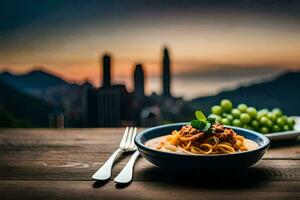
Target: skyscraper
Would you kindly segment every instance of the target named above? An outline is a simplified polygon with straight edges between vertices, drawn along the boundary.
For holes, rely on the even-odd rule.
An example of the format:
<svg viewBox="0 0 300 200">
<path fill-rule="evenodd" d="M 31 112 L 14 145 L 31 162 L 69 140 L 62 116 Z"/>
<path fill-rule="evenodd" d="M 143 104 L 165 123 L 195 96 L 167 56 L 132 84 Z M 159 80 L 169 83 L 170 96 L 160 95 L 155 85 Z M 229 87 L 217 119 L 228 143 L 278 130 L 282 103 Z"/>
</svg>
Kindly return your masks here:
<svg viewBox="0 0 300 200">
<path fill-rule="evenodd" d="M 136 97 L 144 97 L 145 94 L 144 89 L 144 73 L 143 68 L 141 64 L 136 64 L 136 67 L 134 73 L 134 93 Z"/>
<path fill-rule="evenodd" d="M 171 96 L 170 87 L 170 80 L 171 76 L 170 67 L 170 63 L 169 52 L 167 48 L 165 47 L 163 51 L 163 82 L 163 95 L 166 96 Z"/>
<path fill-rule="evenodd" d="M 86 126 L 91 127 L 111 127 L 120 126 L 124 121 L 128 121 L 130 118 L 130 114 L 128 111 L 131 105 L 130 102 L 130 97 L 125 85 L 116 85 L 111 83 L 111 58 L 108 54 L 104 54 L 102 58 L 102 65 L 103 69 L 102 80 L 102 86 L 98 89 L 90 89 L 87 94 L 86 124 Z"/>
<path fill-rule="evenodd" d="M 111 59 L 110 55 L 106 54 L 104 54 L 102 58 L 102 65 L 103 63 L 102 72 L 102 86 L 103 88 L 107 88 L 111 86 Z"/>
</svg>

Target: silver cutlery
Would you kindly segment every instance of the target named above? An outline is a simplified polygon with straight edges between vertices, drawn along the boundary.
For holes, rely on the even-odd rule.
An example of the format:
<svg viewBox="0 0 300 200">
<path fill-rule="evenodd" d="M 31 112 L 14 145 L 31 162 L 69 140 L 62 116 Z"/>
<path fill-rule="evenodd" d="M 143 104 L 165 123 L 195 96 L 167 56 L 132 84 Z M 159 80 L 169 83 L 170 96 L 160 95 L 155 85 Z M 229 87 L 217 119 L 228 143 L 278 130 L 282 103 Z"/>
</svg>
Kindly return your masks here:
<svg viewBox="0 0 300 200">
<path fill-rule="evenodd" d="M 133 178 L 133 174 L 134 166 L 135 162 L 139 155 L 140 155 L 138 150 L 136 150 L 134 154 L 132 156 L 128 162 L 122 170 L 117 176 L 114 180 L 117 183 L 127 184 L 127 183 L 131 182 Z"/>
<path fill-rule="evenodd" d="M 134 143 L 134 139 L 137 133 L 137 128 L 135 127 L 126 127 L 125 131 L 122 138 L 118 148 L 101 167 L 96 171 L 92 177 L 93 179 L 98 180 L 106 180 L 110 178 L 111 176 L 112 167 L 115 159 L 120 152 L 124 152 L 135 151 L 136 149 L 136 147 Z"/>
</svg>

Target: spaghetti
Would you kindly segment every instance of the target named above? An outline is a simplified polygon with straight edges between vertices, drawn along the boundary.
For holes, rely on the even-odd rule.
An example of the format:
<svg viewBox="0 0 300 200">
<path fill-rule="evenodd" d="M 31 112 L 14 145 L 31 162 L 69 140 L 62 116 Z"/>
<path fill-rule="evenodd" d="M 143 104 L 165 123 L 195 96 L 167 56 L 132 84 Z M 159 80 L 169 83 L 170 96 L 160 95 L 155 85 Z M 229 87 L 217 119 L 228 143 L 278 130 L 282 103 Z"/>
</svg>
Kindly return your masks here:
<svg viewBox="0 0 300 200">
<path fill-rule="evenodd" d="M 212 133 L 206 133 L 194 128 L 190 125 L 186 125 L 181 127 L 179 131 L 175 130 L 169 135 L 162 141 L 156 146 L 156 149 L 167 151 L 178 152 L 182 152 L 190 154 L 229 154 L 248 150 L 244 143 L 246 139 L 242 136 L 237 134 L 230 128 L 226 128 L 222 125 L 218 124 L 212 124 Z"/>
</svg>

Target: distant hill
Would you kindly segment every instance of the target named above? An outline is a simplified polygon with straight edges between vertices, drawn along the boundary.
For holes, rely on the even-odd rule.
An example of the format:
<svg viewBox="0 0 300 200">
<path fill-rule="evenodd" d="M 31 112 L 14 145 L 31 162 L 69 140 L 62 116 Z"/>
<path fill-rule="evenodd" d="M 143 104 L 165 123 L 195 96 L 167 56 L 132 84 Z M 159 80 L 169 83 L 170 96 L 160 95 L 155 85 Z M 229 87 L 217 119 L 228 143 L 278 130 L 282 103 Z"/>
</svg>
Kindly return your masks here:
<svg viewBox="0 0 300 200">
<path fill-rule="evenodd" d="M 32 126 L 39 127 L 48 127 L 48 118 L 50 114 L 56 111 L 56 107 L 53 106 L 39 99 L 19 91 L 13 87 L 5 83 L 0 79 L 0 105 L 4 107 L 9 113 L 13 114 L 13 116 L 19 119 L 28 121 Z"/>
<path fill-rule="evenodd" d="M 260 75 L 268 76 L 278 74 L 284 72 L 282 69 L 267 67 L 259 66 L 255 67 L 243 68 L 237 69 L 236 66 L 224 65 L 221 67 L 217 68 L 213 68 L 209 70 L 205 71 L 197 71 L 190 73 L 184 73 L 176 75 L 174 76 L 180 77 L 193 78 L 195 77 L 203 79 L 219 79 L 221 76 L 222 80 L 224 79 L 230 79 L 236 77 L 241 77 L 258 76 L 256 75 L 262 76 Z"/>
<path fill-rule="evenodd" d="M 218 104 L 221 99 L 226 98 L 231 99 L 235 105 L 241 103 L 245 103 L 249 105 L 254 106 L 258 108 L 269 108 L 278 107 L 282 109 L 283 111 L 289 115 L 300 115 L 300 72 L 288 72 L 281 75 L 270 81 L 239 88 L 231 91 L 224 91 L 214 96 L 200 97 L 193 100 L 191 102 L 195 108 L 202 109 L 206 114 L 210 113 L 210 107 L 214 105 L 214 104 Z"/>
<path fill-rule="evenodd" d="M 52 90 L 50 91 L 54 92 L 58 89 L 75 89 L 75 90 L 83 87 L 84 88 L 89 88 L 93 87 L 91 83 L 87 82 L 86 82 L 81 85 L 74 83 L 70 83 L 55 75 L 45 71 L 39 70 L 34 70 L 30 72 L 25 74 L 13 74 L 9 72 L 4 72 L 0 73 L 0 79 L 7 84 L 19 90 L 19 91 L 23 91 L 32 95 L 40 98 L 44 98 L 45 96 L 45 92 L 47 92 L 47 90 Z M 56 104 L 55 100 L 54 102 L 47 98 L 47 99 L 44 100 L 46 101 L 50 100 L 50 102 Z"/>
<path fill-rule="evenodd" d="M 62 79 L 54 75 L 44 71 L 40 70 L 35 70 L 25 74 L 18 74 L 18 75 L 7 72 L 0 73 L 0 79 L 1 79 L 6 83 L 18 89 L 23 90 L 32 89 L 36 88 L 36 89 L 40 88 L 53 87 L 64 85 L 73 85 L 68 83 Z"/>
<path fill-rule="evenodd" d="M 0 78 L 3 82 L 9 86 L 14 88 L 18 91 L 35 97 L 45 102 L 55 106 L 62 108 L 65 116 L 65 126 L 70 127 L 82 126 L 83 121 L 82 117 L 85 110 L 85 103 L 84 98 L 86 90 L 93 87 L 89 82 L 85 82 L 85 83 L 81 85 L 73 83 L 70 83 L 62 79 L 55 75 L 45 71 L 39 70 L 35 70 L 28 73 L 15 75 L 7 72 L 0 73 Z"/>
<path fill-rule="evenodd" d="M 27 120 L 17 119 L 13 114 L 9 112 L 1 105 L 0 106 L 0 127 L 9 128 L 17 128 L 21 127 L 23 128 L 27 128 L 32 126 L 30 122 Z"/>
</svg>

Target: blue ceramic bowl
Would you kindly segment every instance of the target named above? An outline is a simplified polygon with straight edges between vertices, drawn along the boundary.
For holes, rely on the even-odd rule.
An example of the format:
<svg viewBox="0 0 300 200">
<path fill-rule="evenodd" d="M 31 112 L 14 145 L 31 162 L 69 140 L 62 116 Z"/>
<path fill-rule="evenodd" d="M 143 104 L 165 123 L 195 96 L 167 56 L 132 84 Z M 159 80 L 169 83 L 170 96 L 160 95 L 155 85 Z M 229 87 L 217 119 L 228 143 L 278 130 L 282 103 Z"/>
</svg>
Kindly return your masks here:
<svg viewBox="0 0 300 200">
<path fill-rule="evenodd" d="M 178 123 L 167 125 L 159 126 L 147 129 L 138 134 L 135 139 L 135 143 L 137 146 L 142 156 L 153 164 L 159 167 L 169 170 L 195 170 L 202 169 L 213 170 L 217 169 L 226 170 L 240 170 L 245 169 L 249 167 L 259 161 L 263 156 L 267 150 L 270 144 L 269 139 L 263 135 L 259 133 L 245 129 L 236 127 L 226 126 L 225 127 L 231 128 L 238 134 L 243 136 L 248 139 L 255 141 L 259 146 L 257 149 L 231 154 L 213 155 L 200 155 L 180 154 L 165 152 L 149 148 L 144 145 L 149 140 L 161 136 L 169 134 L 174 130 L 179 130 L 182 126 L 188 123 Z"/>
</svg>

